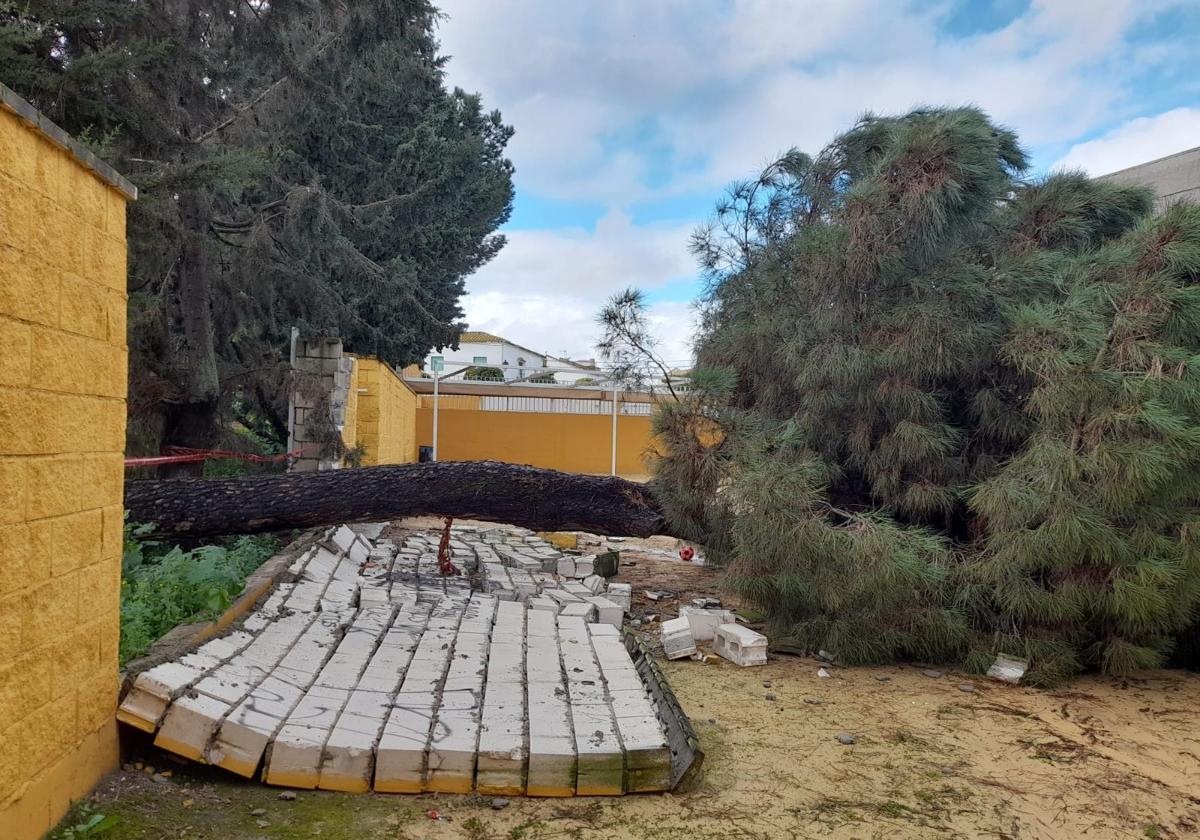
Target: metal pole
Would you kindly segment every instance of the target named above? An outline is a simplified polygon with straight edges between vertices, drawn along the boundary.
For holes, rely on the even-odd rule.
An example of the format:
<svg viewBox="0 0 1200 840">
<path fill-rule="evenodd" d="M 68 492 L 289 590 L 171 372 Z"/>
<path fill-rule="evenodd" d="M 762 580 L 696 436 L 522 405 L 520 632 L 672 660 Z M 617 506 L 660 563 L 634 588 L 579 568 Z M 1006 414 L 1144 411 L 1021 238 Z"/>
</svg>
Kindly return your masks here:
<svg viewBox="0 0 1200 840">
<path fill-rule="evenodd" d="M 440 371 L 434 371 L 433 401 L 432 448 L 432 462 L 438 462 L 438 443 L 439 411 L 439 389 Z"/>
<path fill-rule="evenodd" d="M 612 413 L 611 470 L 611 475 L 617 475 L 617 444 L 618 416 L 617 401 L 618 393 L 616 384 L 614 384 L 612 395 L 613 408 Z"/>
</svg>

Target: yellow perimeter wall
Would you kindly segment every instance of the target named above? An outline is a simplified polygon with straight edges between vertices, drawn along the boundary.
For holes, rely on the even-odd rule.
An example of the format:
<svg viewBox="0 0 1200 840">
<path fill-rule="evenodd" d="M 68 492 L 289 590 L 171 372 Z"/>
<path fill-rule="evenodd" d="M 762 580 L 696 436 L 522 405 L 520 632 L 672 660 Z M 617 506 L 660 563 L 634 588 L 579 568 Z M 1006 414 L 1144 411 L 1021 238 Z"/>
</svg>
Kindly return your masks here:
<svg viewBox="0 0 1200 840">
<path fill-rule="evenodd" d="M 39 837 L 118 760 L 114 712 L 117 698 L 120 568 L 122 545 L 123 454 L 126 407 L 126 293 L 125 198 L 49 137 L 0 104 L 0 834 L 7 840 Z"/>
<path fill-rule="evenodd" d="M 418 459 L 415 429 L 418 398 L 388 364 L 373 358 L 357 356 L 351 389 L 357 396 L 355 431 L 351 432 L 350 407 L 348 402 L 345 440 L 350 448 L 357 442 L 364 446 L 363 466 L 413 462 Z"/>
<path fill-rule="evenodd" d="M 449 408 L 443 402 L 439 411 L 439 461 L 494 460 L 580 473 L 607 474 L 611 471 L 612 416 L 571 414 L 469 410 L 460 405 Z M 651 444 L 651 418 L 642 416 L 618 416 L 617 474 L 634 479 L 644 478 L 648 471 L 644 458 Z M 417 413 L 417 438 L 419 445 L 432 446 L 432 399 L 427 397 L 430 407 L 421 407 Z"/>
</svg>

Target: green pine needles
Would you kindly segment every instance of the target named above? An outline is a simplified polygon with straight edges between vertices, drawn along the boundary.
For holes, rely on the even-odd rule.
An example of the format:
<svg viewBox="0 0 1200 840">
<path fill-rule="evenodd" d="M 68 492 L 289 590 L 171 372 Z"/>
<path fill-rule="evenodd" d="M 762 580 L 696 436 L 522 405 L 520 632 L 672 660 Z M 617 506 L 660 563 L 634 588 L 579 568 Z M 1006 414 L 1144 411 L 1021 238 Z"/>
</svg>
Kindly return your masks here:
<svg viewBox="0 0 1200 840">
<path fill-rule="evenodd" d="M 1150 193 L 1067 173 L 1024 181 L 1025 157 L 1013 133 L 968 109 L 920 109 L 902 117 L 865 117 L 813 159 L 792 151 L 755 181 L 735 185 L 693 244 L 710 280 L 693 387 L 655 421 L 667 447 L 656 466 L 660 497 L 679 530 L 709 543 L 710 555 L 727 564 L 729 586 L 768 613 L 780 637 L 857 663 L 905 658 L 956 661 L 984 669 L 999 651 L 1029 657 L 1032 681 L 1052 683 L 1089 668 L 1119 674 L 1160 664 L 1195 619 L 1200 590 L 1196 532 L 1200 479 L 1200 206 L 1175 206 L 1155 217 Z"/>
</svg>

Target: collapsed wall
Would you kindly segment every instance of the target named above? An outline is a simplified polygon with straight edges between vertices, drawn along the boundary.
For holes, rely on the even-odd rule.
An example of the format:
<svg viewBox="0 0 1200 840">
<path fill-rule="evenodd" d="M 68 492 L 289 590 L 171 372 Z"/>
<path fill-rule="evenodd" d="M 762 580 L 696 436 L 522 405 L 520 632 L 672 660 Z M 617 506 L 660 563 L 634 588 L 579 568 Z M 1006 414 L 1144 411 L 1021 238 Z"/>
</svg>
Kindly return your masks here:
<svg viewBox="0 0 1200 840">
<path fill-rule="evenodd" d="M 690 726 L 658 670 L 634 641 L 622 641 L 619 620 L 600 623 L 597 601 L 616 606 L 601 594 L 609 585 L 597 574 L 580 581 L 555 574 L 564 555 L 527 531 L 456 529 L 450 545 L 455 561 L 469 575 L 445 577 L 438 572 L 436 533 L 415 533 L 400 541 L 371 539 L 344 526 L 327 532 L 295 560 L 287 578 L 238 630 L 139 675 L 118 713 L 124 723 L 153 734 L 158 747 L 275 785 L 359 792 L 445 792 L 542 796 L 609 795 L 671 789 L 701 758 Z"/>
</svg>

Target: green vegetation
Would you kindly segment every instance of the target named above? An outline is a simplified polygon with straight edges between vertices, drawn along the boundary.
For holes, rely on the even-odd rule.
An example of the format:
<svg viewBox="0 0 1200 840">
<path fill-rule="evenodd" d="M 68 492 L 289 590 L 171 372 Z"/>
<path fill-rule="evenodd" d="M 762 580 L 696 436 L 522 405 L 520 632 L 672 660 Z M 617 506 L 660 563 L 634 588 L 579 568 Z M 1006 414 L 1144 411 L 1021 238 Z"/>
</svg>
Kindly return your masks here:
<svg viewBox="0 0 1200 840">
<path fill-rule="evenodd" d="M 499 382 L 504 381 L 504 375 L 502 370 L 497 367 L 483 366 L 473 366 L 467 368 L 463 374 L 464 379 L 475 381 L 492 381 Z"/>
<path fill-rule="evenodd" d="M 232 539 L 226 544 L 205 546 L 186 551 L 177 546 L 169 548 L 151 538 L 152 527 L 126 523 L 122 566 L 120 660 L 122 664 L 145 653 L 158 638 L 180 623 L 214 617 L 226 609 L 242 588 L 247 577 L 278 550 L 280 541 L 270 536 L 245 536 Z"/>
<path fill-rule="evenodd" d="M 463 279 L 497 254 L 506 241 L 496 232 L 512 212 L 512 166 L 503 154 L 513 131 L 475 95 L 446 87 L 435 31 L 438 12 L 427 0 L 312 0 L 268 3 L 239 0 L 182 0 L 166 4 L 116 0 L 0 0 L 0 60 L 6 83 L 136 183 L 140 194 L 128 215 L 131 451 L 159 451 L 162 445 L 217 447 L 229 419 L 260 418 L 286 440 L 289 332 L 295 326 L 310 335 L 340 335 L 351 349 L 379 356 L 398 368 L 418 360 L 433 346 L 453 345 L 461 332 Z"/>
<path fill-rule="evenodd" d="M 671 449 L 657 464 L 658 492 L 679 533 L 708 543 L 710 558 L 728 564 L 728 584 L 775 622 L 777 638 L 813 650 L 824 648 L 851 663 L 906 658 L 959 661 L 983 670 L 998 651 L 1028 657 L 1033 682 L 1052 683 L 1089 668 L 1117 675 L 1161 664 L 1193 619 L 1200 596 L 1200 207 L 1183 205 L 1153 216 L 1151 194 L 1066 173 L 1026 180 L 1026 157 L 1014 134 L 968 108 L 919 110 L 902 117 L 866 117 L 815 157 L 791 151 L 754 181 L 736 184 L 693 244 L 709 281 L 692 389 L 659 412 L 655 426 Z"/>
</svg>

